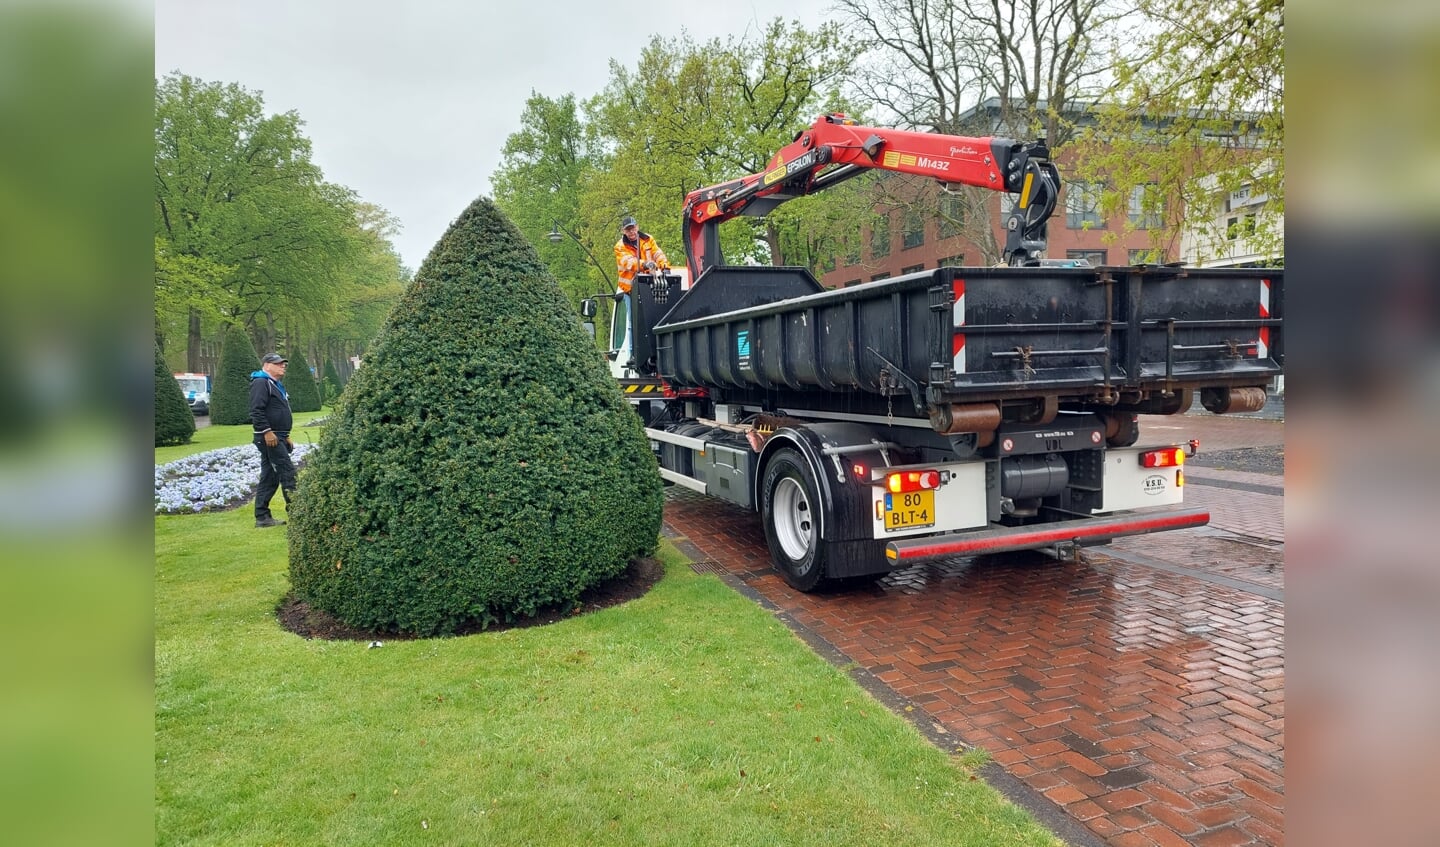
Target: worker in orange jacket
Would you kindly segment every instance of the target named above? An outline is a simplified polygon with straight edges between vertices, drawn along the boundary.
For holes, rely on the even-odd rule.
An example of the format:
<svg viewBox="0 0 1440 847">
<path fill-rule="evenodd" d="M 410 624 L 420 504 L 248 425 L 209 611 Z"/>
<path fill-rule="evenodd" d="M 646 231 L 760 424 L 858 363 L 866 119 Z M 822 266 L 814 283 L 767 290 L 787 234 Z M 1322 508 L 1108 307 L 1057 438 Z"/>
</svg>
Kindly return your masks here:
<svg viewBox="0 0 1440 847">
<path fill-rule="evenodd" d="M 618 287 L 620 291 L 627 294 L 631 291 L 633 280 L 636 274 L 642 271 L 653 272 L 660 269 L 669 270 L 668 259 L 651 235 L 638 230 L 637 220 L 627 215 L 622 221 L 621 237 L 616 243 L 614 249 L 617 267 Z"/>
</svg>

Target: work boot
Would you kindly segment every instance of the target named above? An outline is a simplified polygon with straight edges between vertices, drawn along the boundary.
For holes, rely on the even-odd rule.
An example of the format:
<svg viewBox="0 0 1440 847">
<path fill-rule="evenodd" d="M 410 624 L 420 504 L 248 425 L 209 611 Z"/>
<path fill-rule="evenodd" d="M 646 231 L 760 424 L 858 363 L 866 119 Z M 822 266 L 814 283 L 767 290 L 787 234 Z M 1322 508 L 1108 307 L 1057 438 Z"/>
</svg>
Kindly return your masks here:
<svg viewBox="0 0 1440 847">
<path fill-rule="evenodd" d="M 282 520 L 277 520 L 272 517 L 264 517 L 266 518 L 257 519 L 255 525 L 258 528 L 264 528 L 285 525 L 286 521 Z"/>
</svg>

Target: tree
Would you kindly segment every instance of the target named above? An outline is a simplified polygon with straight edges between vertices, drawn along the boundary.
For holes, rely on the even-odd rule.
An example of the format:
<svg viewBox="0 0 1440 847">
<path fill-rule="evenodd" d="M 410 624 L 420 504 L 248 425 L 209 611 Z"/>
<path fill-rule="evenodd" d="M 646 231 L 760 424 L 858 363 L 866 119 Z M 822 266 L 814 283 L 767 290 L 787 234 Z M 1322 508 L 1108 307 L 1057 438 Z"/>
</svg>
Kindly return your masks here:
<svg viewBox="0 0 1440 847">
<path fill-rule="evenodd" d="M 321 398 L 318 384 L 298 344 L 293 350 L 285 353 L 288 360 L 287 370 L 284 382 L 292 411 L 298 412 L 318 411 L 321 407 Z"/>
<path fill-rule="evenodd" d="M 1073 138 L 1075 109 L 1093 101 L 1104 88 L 1113 58 L 1104 48 L 1105 40 L 1119 37 L 1124 26 L 1123 7 L 1114 0 L 1020 0 L 1002 5 L 988 0 L 838 0 L 849 30 L 856 33 L 870 60 L 859 68 L 866 89 L 897 124 L 946 134 L 981 137 L 999 135 L 1027 141 L 1044 136 L 1056 153 Z M 984 265 L 1001 260 L 1001 246 L 994 232 L 1000 203 L 991 190 L 958 186 L 945 201 L 932 180 L 897 175 L 876 181 L 876 202 L 908 212 L 915 211 L 957 233 L 976 247 Z M 980 108 L 989 101 L 995 109 Z"/>
<path fill-rule="evenodd" d="M 1067 115 L 1077 103 L 1087 103 L 1105 88 L 1113 58 L 1104 48 L 1105 40 L 1122 35 L 1126 7 L 1115 0 L 1019 0 L 1001 5 L 990 0 L 838 0 L 838 7 L 869 53 L 870 62 L 861 69 L 862 79 L 874 90 L 876 101 L 900 123 L 948 134 L 1003 134 L 1023 140 L 1043 135 L 1055 148 L 1065 145 L 1074 129 Z M 974 124 L 975 106 L 993 97 L 998 104 L 998 117 Z"/>
<path fill-rule="evenodd" d="M 304 475 L 290 513 L 290 577 L 296 596 L 354 626 L 434 635 L 454 632 L 467 622 L 532 615 L 544 606 L 574 604 L 584 589 L 621 573 L 630 558 L 653 551 L 661 525 L 661 484 L 647 439 L 555 280 L 523 236 L 490 200 L 480 198 L 462 213 L 429 255 L 346 390 Z"/>
<path fill-rule="evenodd" d="M 344 388 L 345 382 L 336 368 L 333 358 L 327 356 L 325 360 L 322 383 L 322 402 L 326 405 L 334 405 Z"/>
<path fill-rule="evenodd" d="M 588 257 L 604 255 L 609 243 L 582 244 L 567 235 L 554 243 L 546 236 L 557 223 L 573 233 L 578 225 L 580 186 L 586 174 L 601 166 L 603 159 L 587 134 L 573 93 L 552 99 L 532 91 L 521 117 L 521 129 L 506 138 L 501 163 L 491 178 L 495 202 L 527 237 L 562 287 L 575 300 L 613 292 L 615 279 L 602 263 L 599 267 Z"/>
<path fill-rule="evenodd" d="M 156 326 L 175 327 L 187 337 L 187 367 L 199 371 L 199 346 L 206 326 L 221 327 L 235 320 L 250 328 L 261 347 L 274 348 L 279 335 L 273 315 L 322 316 L 331 313 L 366 252 L 352 191 L 323 181 L 320 169 L 311 162 L 311 146 L 296 112 L 266 116 L 261 97 L 237 85 L 203 82 L 176 72 L 156 84 L 155 150 Z"/>
<path fill-rule="evenodd" d="M 797 23 L 774 19 L 757 38 L 732 38 L 697 44 L 687 36 L 667 40 L 656 35 L 643 51 L 633 71 L 612 62 L 610 84 L 586 105 L 593 127 L 613 153 L 608 168 L 597 172 L 585 183 L 580 206 L 587 223 L 600 220 L 612 243 L 617 221 L 624 214 L 634 214 L 660 241 L 674 261 L 685 248 L 678 225 L 683 197 L 693 189 L 761 171 L 772 154 L 792 140 L 795 132 L 826 111 L 852 111 L 839 92 L 854 59 L 853 46 L 842 40 L 837 26 L 828 24 L 810 32 Z M 786 257 L 780 229 L 786 217 L 773 219 L 738 218 L 720 227 L 721 248 L 731 262 L 759 261 L 782 264 L 798 259 L 809 264 L 818 256 Z M 809 199 L 811 205 L 837 201 L 822 195 Z"/>
<path fill-rule="evenodd" d="M 212 425 L 232 425 L 249 424 L 249 396 L 252 373 L 259 369 L 259 358 L 249 336 L 240 325 L 230 325 L 225 334 L 218 368 L 212 378 L 210 416 Z"/>
<path fill-rule="evenodd" d="M 189 443 L 196 429 L 193 413 L 168 365 L 158 344 L 155 348 L 154 423 L 155 446 Z"/>
<path fill-rule="evenodd" d="M 1274 257 L 1283 256 L 1284 172 L 1284 0 L 1140 0 L 1139 6 L 1150 25 L 1135 54 L 1118 63 L 1113 101 L 1087 136 L 1086 177 L 1107 187 L 1103 202 L 1107 212 L 1122 209 L 1131 197 L 1143 195 L 1177 200 L 1163 208 L 1172 238 L 1184 225 L 1192 228 L 1200 254 L 1220 254 L 1235 232 L 1206 226 L 1233 192 L 1243 190 L 1255 197 L 1264 197 L 1263 213 L 1249 218 L 1246 239 Z"/>
</svg>

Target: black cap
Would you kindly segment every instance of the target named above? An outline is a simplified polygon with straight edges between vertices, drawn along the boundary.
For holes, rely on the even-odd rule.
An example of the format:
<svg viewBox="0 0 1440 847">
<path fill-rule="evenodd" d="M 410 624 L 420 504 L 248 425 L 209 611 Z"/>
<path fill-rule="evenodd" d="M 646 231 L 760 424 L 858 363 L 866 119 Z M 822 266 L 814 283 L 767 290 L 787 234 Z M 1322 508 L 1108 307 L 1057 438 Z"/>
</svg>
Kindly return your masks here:
<svg viewBox="0 0 1440 847">
<path fill-rule="evenodd" d="M 635 218 L 631 216 L 627 216 L 622 219 L 621 225 L 622 229 L 632 226 L 638 226 Z"/>
<path fill-rule="evenodd" d="M 286 363 L 289 361 L 277 353 L 272 352 L 265 355 L 262 360 L 263 363 Z"/>
</svg>

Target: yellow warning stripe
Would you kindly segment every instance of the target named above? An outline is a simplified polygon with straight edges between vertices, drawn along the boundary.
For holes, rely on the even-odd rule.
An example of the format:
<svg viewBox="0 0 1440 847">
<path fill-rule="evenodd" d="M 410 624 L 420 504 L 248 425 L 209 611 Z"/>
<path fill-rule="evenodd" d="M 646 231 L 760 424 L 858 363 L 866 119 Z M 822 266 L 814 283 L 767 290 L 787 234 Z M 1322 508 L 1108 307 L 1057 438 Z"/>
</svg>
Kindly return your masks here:
<svg viewBox="0 0 1440 847">
<path fill-rule="evenodd" d="M 628 385 L 623 387 L 624 393 L 636 393 L 637 391 L 641 393 L 651 393 L 660 391 L 660 386 L 652 384 L 644 385 Z"/>
</svg>

